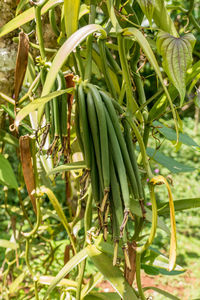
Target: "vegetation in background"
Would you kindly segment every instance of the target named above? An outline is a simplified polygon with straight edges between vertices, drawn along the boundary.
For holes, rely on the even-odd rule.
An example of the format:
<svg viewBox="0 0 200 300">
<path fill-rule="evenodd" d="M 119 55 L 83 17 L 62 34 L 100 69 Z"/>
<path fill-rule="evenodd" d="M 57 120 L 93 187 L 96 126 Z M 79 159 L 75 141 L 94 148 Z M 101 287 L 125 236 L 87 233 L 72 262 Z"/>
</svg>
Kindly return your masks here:
<svg viewBox="0 0 200 300">
<path fill-rule="evenodd" d="M 1 223 L 0 247 L 1 273 L 0 291 L 3 299 L 145 299 L 149 296 L 173 299 L 183 299 L 184 294 L 165 288 L 171 277 L 177 282 L 183 279 L 189 263 L 193 264 L 198 257 L 197 251 L 182 250 L 182 244 L 191 243 L 199 245 L 197 234 L 188 212 L 181 212 L 190 208 L 195 221 L 199 213 L 193 209 L 200 206 L 198 181 L 199 143 L 198 131 L 199 111 L 199 44 L 198 3 L 191 1 L 138 0 L 74 1 L 43 0 L 37 2 L 20 0 L 16 6 L 16 17 L 0 28 L 0 38 L 15 30 L 14 42 L 18 44 L 13 97 L 0 92 L 1 101 L 0 143 Z M 97 286 L 104 278 L 114 287 L 115 293 L 99 292 Z M 47 45 L 44 24 L 48 24 L 55 42 Z M 153 286 L 146 286 L 143 272 L 156 277 Z M 200 297 L 198 289 L 190 292 L 185 285 L 189 297 Z M 157 283 L 157 277 L 162 278 L 168 278 Z"/>
</svg>

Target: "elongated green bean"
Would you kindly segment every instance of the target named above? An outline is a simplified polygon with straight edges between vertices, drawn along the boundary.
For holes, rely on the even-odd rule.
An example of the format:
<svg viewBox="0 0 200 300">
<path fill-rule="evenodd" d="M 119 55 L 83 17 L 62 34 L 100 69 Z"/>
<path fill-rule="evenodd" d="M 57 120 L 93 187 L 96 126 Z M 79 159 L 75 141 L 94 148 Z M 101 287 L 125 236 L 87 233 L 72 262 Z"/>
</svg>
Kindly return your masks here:
<svg viewBox="0 0 200 300">
<path fill-rule="evenodd" d="M 109 157 L 108 136 L 106 119 L 105 114 L 104 106 L 100 95 L 96 87 L 90 84 L 88 84 L 88 86 L 92 93 L 97 114 L 99 126 L 100 140 L 101 151 L 102 169 L 104 184 L 104 189 L 105 193 L 108 193 L 110 186 L 110 176 Z"/>
<path fill-rule="evenodd" d="M 91 169 L 91 159 L 90 134 L 88 119 L 86 105 L 86 101 L 84 92 L 82 84 L 80 84 L 78 88 L 78 99 L 79 105 L 78 103 L 79 108 L 80 118 L 80 123 L 82 127 L 83 133 L 83 139 L 84 153 L 86 164 L 88 169 Z"/>
<path fill-rule="evenodd" d="M 136 179 L 129 155 L 125 141 L 119 124 L 119 120 L 117 116 L 116 112 L 112 103 L 112 101 L 105 93 L 101 92 L 100 93 L 105 104 L 111 120 L 120 146 L 124 162 L 131 185 L 133 192 L 134 197 L 137 199 L 139 199 L 139 194 L 138 187 Z"/>
</svg>

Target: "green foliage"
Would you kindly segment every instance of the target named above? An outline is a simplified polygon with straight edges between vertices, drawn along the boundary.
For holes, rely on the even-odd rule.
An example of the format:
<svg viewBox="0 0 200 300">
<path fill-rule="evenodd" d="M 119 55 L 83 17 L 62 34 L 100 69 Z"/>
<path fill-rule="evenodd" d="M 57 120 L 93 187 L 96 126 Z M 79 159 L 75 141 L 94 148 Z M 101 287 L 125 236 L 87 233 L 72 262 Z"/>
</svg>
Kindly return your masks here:
<svg viewBox="0 0 200 300">
<path fill-rule="evenodd" d="M 17 100 L 0 92 L 5 103 L 1 104 L 3 118 L 0 124 L 0 182 L 3 187 L 1 193 L 1 230 L 0 239 L 2 270 L 0 289 L 3 299 L 112 299 L 146 299 L 150 289 L 160 295 L 157 299 L 180 299 L 161 287 L 143 287 L 142 272 L 157 277 L 178 278 L 184 275 L 194 253 L 182 250 L 189 240 L 182 233 L 186 232 L 194 243 L 189 215 L 190 209 L 200 208 L 199 189 L 199 137 L 194 135 L 192 129 L 193 108 L 185 111 L 184 102 L 194 102 L 198 109 L 199 67 L 197 48 L 199 44 L 199 26 L 196 20 L 195 1 L 183 5 L 181 1 L 168 2 L 163 0 L 113 1 L 60 1 L 56 0 L 33 2 L 31 7 L 27 1 L 21 0 L 17 5 L 15 17 L 0 28 L 0 38 L 16 29 L 16 35 L 22 30 L 26 33 L 29 46 L 29 58 L 24 82 Z M 115 293 L 99 293 L 97 286 L 104 278 L 114 287 Z M 46 22 L 55 36 L 55 44 L 51 44 L 51 48 L 46 48 Z M 19 73 L 21 61 L 17 58 L 16 67 Z M 193 217 L 198 220 L 198 212 L 193 210 Z M 179 243 L 176 263 L 176 242 Z M 36 33 L 36 38 L 31 35 L 32 28 Z M 32 203 L 36 203 L 37 209 L 33 210 Z M 189 20 L 185 27 L 184 16 Z M 193 293 L 190 298 L 200 296 Z M 138 286 L 135 290 L 134 277 Z M 19 45 L 18 56 L 22 53 Z M 20 80 L 16 75 L 15 84 Z M 174 117 L 171 121 L 169 112 Z M 185 33 L 187 26 L 190 32 Z M 177 99 L 179 93 L 181 101 Z"/>
</svg>

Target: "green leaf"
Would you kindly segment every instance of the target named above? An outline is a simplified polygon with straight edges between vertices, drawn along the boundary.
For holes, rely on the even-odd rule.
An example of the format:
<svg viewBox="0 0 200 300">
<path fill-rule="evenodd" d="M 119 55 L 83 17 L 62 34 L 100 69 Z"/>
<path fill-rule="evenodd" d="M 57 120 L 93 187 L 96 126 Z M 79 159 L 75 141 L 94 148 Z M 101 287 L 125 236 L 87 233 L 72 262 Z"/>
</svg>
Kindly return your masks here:
<svg viewBox="0 0 200 300">
<path fill-rule="evenodd" d="M 182 210 L 198 208 L 200 207 L 200 198 L 191 198 L 187 199 L 184 199 L 174 200 L 174 203 L 175 211 L 182 211 Z M 158 214 L 161 215 L 169 214 L 170 210 L 169 207 L 169 203 L 162 203 L 159 207 Z"/>
<path fill-rule="evenodd" d="M 98 270 L 104 275 L 105 279 L 109 281 L 113 287 L 122 299 L 127 300 L 136 300 L 139 298 L 137 298 L 133 288 L 131 287 L 125 279 L 123 274 L 118 267 L 114 266 L 111 258 L 97 249 L 94 245 L 90 245 L 87 247 L 87 251 L 88 255 Z"/>
<path fill-rule="evenodd" d="M 42 186 L 41 189 L 42 192 L 46 194 L 47 194 L 48 197 L 57 213 L 62 223 L 68 234 L 71 230 L 68 222 L 61 206 L 53 192 L 48 188 L 44 186 Z"/>
<path fill-rule="evenodd" d="M 30 21 L 34 19 L 35 17 L 34 7 L 33 7 L 29 9 L 28 9 L 10 21 L 0 28 L 0 37 L 1 37 L 20 27 Z M 41 15 L 42 14 L 46 13 L 49 9 L 63 2 L 62 0 L 49 0 L 44 6 L 41 11 Z"/>
<path fill-rule="evenodd" d="M 77 285 L 77 282 L 76 282 L 72 280 L 67 279 L 63 278 L 65 279 L 60 280 L 60 282 L 56 285 L 59 286 L 70 287 L 68 286 L 75 287 L 76 289 Z M 50 276 L 40 276 L 39 281 L 40 284 L 49 285 L 52 283 L 55 278 L 56 277 Z"/>
<path fill-rule="evenodd" d="M 119 300 L 121 299 L 120 296 L 115 293 L 93 293 L 95 292 L 91 293 L 85 297 L 84 296 L 84 300 L 109 300 L 107 299 L 112 300 Z"/>
<path fill-rule="evenodd" d="M 140 46 L 143 50 L 152 66 L 156 72 L 158 77 L 159 78 L 167 97 L 170 105 L 173 117 L 175 123 L 175 127 L 177 136 L 177 143 L 178 141 L 179 136 L 178 127 L 176 113 L 173 105 L 172 100 L 164 82 L 160 69 L 154 54 L 147 40 L 144 36 L 138 29 L 132 27 L 130 28 L 126 28 L 124 31 L 124 35 L 127 36 L 131 36 L 135 37 Z"/>
<path fill-rule="evenodd" d="M 0 239 L 0 247 L 6 248 L 10 249 L 15 250 L 19 247 L 18 244 L 17 244 L 13 242 L 11 242 L 7 240 Z"/>
<path fill-rule="evenodd" d="M 71 1 L 67 0 L 64 0 L 64 7 L 65 25 L 67 38 L 69 38 L 78 28 L 78 20 L 80 5 L 80 0 L 75 0 Z"/>
<path fill-rule="evenodd" d="M 160 151 L 156 150 L 156 151 L 153 149 L 149 147 L 146 148 L 147 155 L 151 157 L 152 159 L 166 168 L 172 173 L 191 172 L 195 171 L 195 168 L 184 164 L 179 162 L 174 159 L 163 154 Z"/>
<path fill-rule="evenodd" d="M 11 166 L 8 160 L 1 154 L 0 155 L 0 183 L 4 185 L 10 187 L 8 188 L 13 188 L 17 190 L 18 188 L 18 183 L 17 183 L 15 175 Z"/>
<path fill-rule="evenodd" d="M 148 120 L 151 121 L 158 118 L 161 115 L 165 112 L 167 105 L 167 98 L 165 94 L 164 94 L 158 99 L 150 110 Z M 191 68 L 188 69 L 186 77 L 186 86 L 197 76 L 199 75 L 200 71 L 200 59 L 198 62 L 194 64 Z M 171 97 L 172 101 L 175 100 L 178 95 L 178 92 L 176 88 L 170 83 L 168 90 Z"/>
<path fill-rule="evenodd" d="M 47 95 L 50 92 L 55 80 L 58 73 L 71 53 L 82 41 L 86 39 L 87 36 L 97 31 L 100 31 L 103 36 L 106 37 L 106 33 L 104 29 L 100 25 L 94 24 L 84 26 L 70 36 L 67 40 L 61 47 L 58 51 L 53 61 L 46 78 L 42 93 L 42 97 Z M 44 109 L 44 105 L 38 112 L 38 119 L 40 122 Z"/>
<path fill-rule="evenodd" d="M 161 270 L 165 270 L 167 273 L 167 275 L 175 275 L 185 272 L 185 269 L 178 265 L 175 265 L 175 267 L 173 271 L 167 271 L 169 268 L 169 259 L 157 250 L 156 250 L 151 247 L 145 251 L 144 255 L 142 255 L 142 264 L 144 264 L 146 266 L 153 267 L 154 269 L 156 268 L 159 272 L 159 274 Z"/>
<path fill-rule="evenodd" d="M 26 275 L 27 275 L 26 272 L 22 272 L 9 286 L 9 292 L 10 294 L 15 293 L 20 289 L 21 289 L 20 285 L 23 281 Z"/>
<path fill-rule="evenodd" d="M 133 213 L 138 216 L 141 217 L 142 217 L 142 214 L 140 205 L 138 201 L 136 201 L 132 200 L 131 203 L 131 209 L 132 213 Z M 170 231 L 166 224 L 164 224 L 166 223 L 162 220 L 163 219 L 158 217 L 157 223 L 158 227 L 159 228 L 166 232 L 169 236 L 170 235 Z M 152 214 L 151 210 L 146 207 L 145 206 L 146 216 L 146 220 L 150 222 L 152 222 Z"/>
<path fill-rule="evenodd" d="M 71 258 L 69 262 L 65 265 L 51 282 L 49 287 L 47 290 L 43 299 L 45 300 L 51 292 L 59 283 L 66 275 L 82 261 L 88 256 L 87 249 L 88 248 L 85 248 L 81 250 L 81 251 Z"/>
<path fill-rule="evenodd" d="M 18 126 L 19 126 L 20 123 L 27 115 L 36 110 L 40 107 L 44 105 L 44 104 L 48 102 L 52 99 L 57 97 L 66 93 L 69 93 L 73 91 L 73 88 L 68 88 L 70 89 L 56 91 L 49 94 L 40 98 L 36 99 L 21 109 L 17 115 L 15 121 L 15 125 Z"/>
<path fill-rule="evenodd" d="M 88 295 L 94 288 L 97 284 L 103 280 L 103 275 L 99 272 L 97 272 L 94 276 L 92 275 L 89 281 L 88 281 L 86 285 L 85 284 L 81 291 L 81 299 L 84 298 L 85 300 L 84 296 Z"/>
<path fill-rule="evenodd" d="M 61 165 L 51 170 L 47 175 L 55 174 L 56 173 L 65 171 L 80 170 L 86 168 L 86 166 L 85 161 L 78 161 L 76 162 L 70 163 L 63 165 Z"/>
<path fill-rule="evenodd" d="M 152 20 L 155 4 L 155 0 L 138 0 L 138 2 L 143 12 L 146 16 L 149 21 L 150 25 L 152 24 Z"/>
<path fill-rule="evenodd" d="M 181 299 L 171 294 L 170 293 L 163 290 L 159 288 L 155 287 L 147 287 L 143 288 L 144 291 L 149 290 L 153 290 L 164 296 L 169 299 L 175 300 L 179 300 Z"/>
<path fill-rule="evenodd" d="M 176 134 L 174 130 L 174 129 L 167 127 L 161 123 L 157 121 L 154 121 L 153 124 L 161 134 L 165 136 L 166 138 L 167 139 L 171 141 L 176 141 Z M 180 142 L 186 145 L 191 146 L 200 147 L 191 137 L 186 134 L 182 133 L 180 133 L 179 136 L 179 142 Z"/>
<path fill-rule="evenodd" d="M 163 61 L 163 67 L 169 78 L 173 84 L 177 89 L 180 95 L 180 100 L 181 98 L 180 104 L 182 105 L 185 97 L 186 85 L 186 72 L 188 68 L 192 62 L 192 53 L 195 43 L 195 37 L 190 33 L 186 34 L 181 37 L 175 37 L 165 32 L 159 32 L 157 39 L 157 46 L 158 52 L 162 55 Z"/>
<path fill-rule="evenodd" d="M 0 141 L 4 141 L 3 142 L 11 145 L 18 148 L 19 147 L 19 143 L 18 139 L 14 136 L 10 134 L 4 130 L 2 129 L 0 129 Z"/>
</svg>

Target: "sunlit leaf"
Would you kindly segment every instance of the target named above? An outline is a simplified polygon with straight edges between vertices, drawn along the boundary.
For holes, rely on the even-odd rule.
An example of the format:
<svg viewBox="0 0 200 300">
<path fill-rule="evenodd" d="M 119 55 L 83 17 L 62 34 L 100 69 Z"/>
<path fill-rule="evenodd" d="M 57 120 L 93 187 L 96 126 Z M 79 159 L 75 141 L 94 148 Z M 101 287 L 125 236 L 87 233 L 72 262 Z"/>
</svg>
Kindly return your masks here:
<svg viewBox="0 0 200 300">
<path fill-rule="evenodd" d="M 18 186 L 15 175 L 11 166 L 8 160 L 1 154 L 0 155 L 0 184 L 2 184 L 9 187 L 10 188 L 18 189 Z"/>
<path fill-rule="evenodd" d="M 169 262 L 169 266 L 168 270 L 170 271 L 174 269 L 176 260 L 177 239 L 176 236 L 176 229 L 175 212 L 172 194 L 171 191 L 171 189 L 167 180 L 163 176 L 159 175 L 157 176 L 156 176 L 151 179 L 151 183 L 155 184 L 153 185 L 159 184 L 157 185 L 164 184 L 165 184 L 167 188 L 168 192 L 169 200 L 170 213 L 171 227 L 171 232 L 170 247 Z"/>
<path fill-rule="evenodd" d="M 186 72 L 188 68 L 192 62 L 192 51 L 194 47 L 195 43 L 195 37 L 190 33 L 186 34 L 181 37 L 175 37 L 165 32 L 159 32 L 157 39 L 157 48 L 163 59 L 163 65 L 164 69 L 172 83 L 176 87 L 179 92 L 181 100 L 181 106 L 184 100 L 186 87 Z"/>
<path fill-rule="evenodd" d="M 14 30 L 20 27 L 30 21 L 34 19 L 35 15 L 34 8 L 33 6 L 32 8 L 28 9 L 10 21 L 0 28 L 0 37 L 1 37 Z M 42 9 L 41 14 L 42 14 L 46 13 L 49 9 L 61 3 L 63 3 L 63 0 L 49 0 L 44 6 Z"/>
<path fill-rule="evenodd" d="M 64 0 L 64 8 L 65 24 L 66 32 L 68 39 L 78 28 L 78 20 L 80 5 L 80 0 L 74 0 L 72 1 Z"/>
<path fill-rule="evenodd" d="M 152 287 L 153 286 L 149 287 L 145 287 L 144 290 L 144 291 L 149 290 L 153 290 L 160 294 L 162 294 L 166 298 L 174 300 L 181 300 L 181 299 L 173 295 L 168 292 L 166 292 L 166 291 L 156 287 Z"/>
<path fill-rule="evenodd" d="M 47 175 L 54 174 L 59 172 L 68 171 L 80 170 L 86 168 L 86 166 L 85 161 L 78 161 L 76 162 L 70 163 L 63 165 L 61 165 L 51 170 Z"/>
<path fill-rule="evenodd" d="M 138 2 L 143 12 L 146 16 L 150 23 L 150 24 L 152 23 L 152 19 L 155 5 L 155 0 L 138 0 Z"/>
<path fill-rule="evenodd" d="M 26 272 L 22 272 L 9 286 L 9 290 L 10 294 L 15 293 L 21 288 L 20 285 L 23 281 L 26 275 Z"/>
<path fill-rule="evenodd" d="M 58 286 L 64 286 L 69 287 L 69 286 L 73 287 L 77 287 L 77 282 L 75 281 L 63 278 L 62 281 L 61 279 L 57 285 Z M 40 276 L 39 281 L 40 284 L 49 285 L 52 283 L 55 278 L 56 277 L 50 276 Z"/>
<path fill-rule="evenodd" d="M 15 125 L 18 127 L 21 121 L 28 115 L 32 112 L 36 110 L 41 106 L 48 102 L 52 99 L 57 97 L 66 93 L 70 93 L 74 89 L 70 88 L 69 89 L 57 91 L 51 93 L 43 97 L 36 99 L 21 109 L 17 115 L 15 121 Z"/>
<path fill-rule="evenodd" d="M 10 249 L 15 250 L 19 247 L 18 244 L 17 244 L 13 242 L 11 242 L 7 240 L 0 239 L 0 247 L 6 248 Z"/>
<path fill-rule="evenodd" d="M 65 265 L 51 282 L 49 287 L 47 290 L 43 299 L 45 300 L 51 292 L 59 283 L 66 275 L 82 261 L 88 256 L 87 249 L 88 248 L 85 248 L 81 250 L 81 251 L 71 258 L 69 262 Z"/>
<path fill-rule="evenodd" d="M 104 253 L 100 251 L 93 245 L 88 245 L 87 250 L 88 255 L 98 270 L 104 275 L 105 279 L 109 281 L 120 297 L 125 300 L 136 300 L 137 298 L 133 288 L 132 288 L 124 278 L 123 274 L 118 267 L 114 266 L 113 267 L 113 263 L 112 258 L 111 258 Z"/>
</svg>

